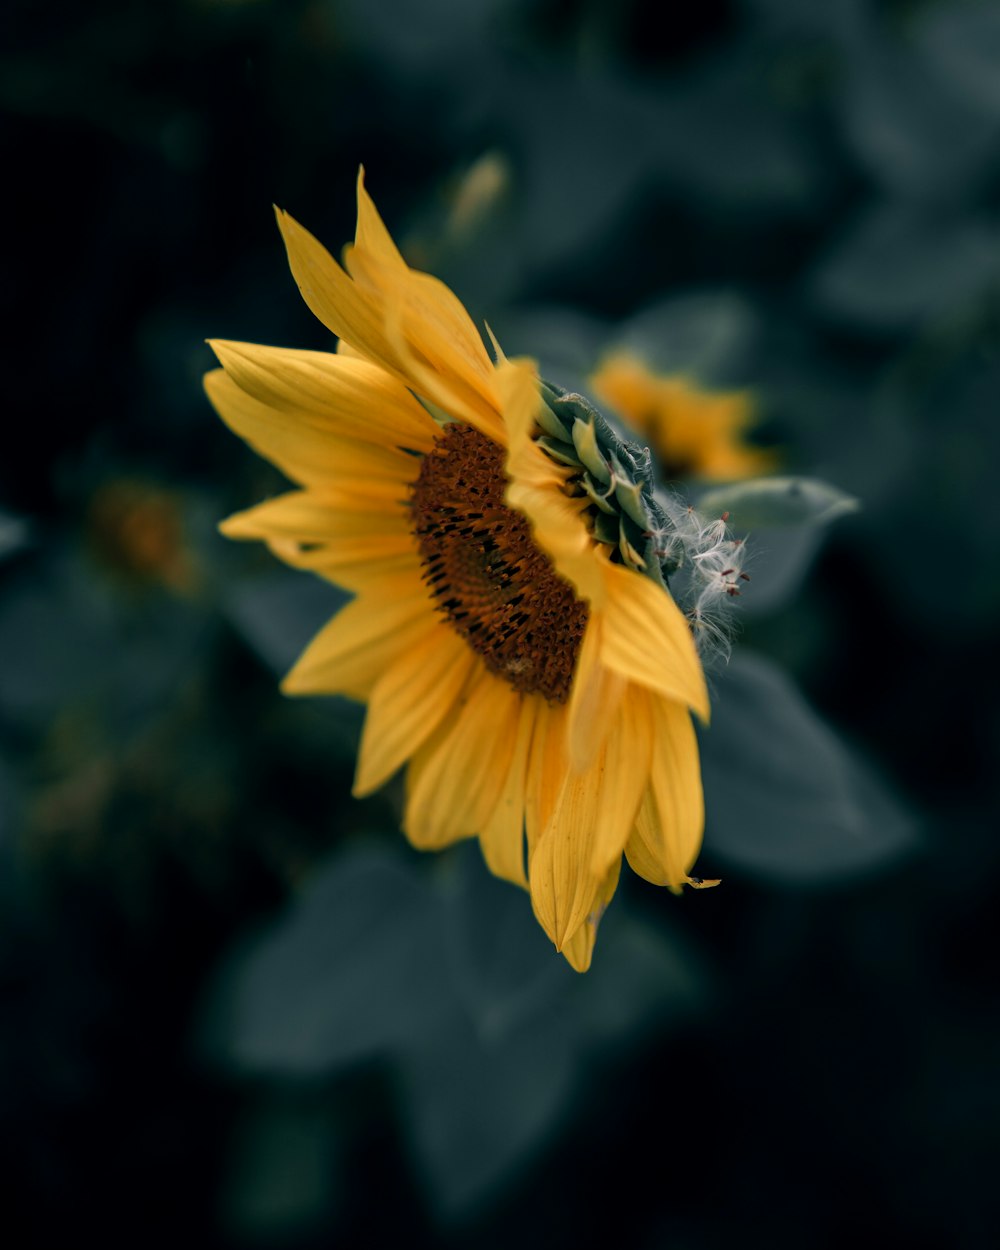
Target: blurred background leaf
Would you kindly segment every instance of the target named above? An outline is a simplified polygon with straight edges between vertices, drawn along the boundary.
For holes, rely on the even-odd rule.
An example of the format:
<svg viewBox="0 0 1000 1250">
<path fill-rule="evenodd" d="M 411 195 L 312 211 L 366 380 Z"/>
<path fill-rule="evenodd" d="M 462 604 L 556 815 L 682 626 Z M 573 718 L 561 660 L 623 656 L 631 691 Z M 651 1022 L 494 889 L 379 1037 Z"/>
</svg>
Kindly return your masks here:
<svg viewBox="0 0 1000 1250">
<path fill-rule="evenodd" d="M 812 283 L 819 306 L 839 318 L 869 328 L 893 333 L 917 328 L 924 321 L 952 316 L 995 290 L 1000 266 L 997 229 L 990 221 L 962 214 L 928 212 L 907 204 L 878 203 L 863 211 L 821 261 Z"/>
<path fill-rule="evenodd" d="M 837 487 L 814 479 L 779 477 L 767 477 L 715 488 L 700 496 L 697 507 L 707 518 L 728 513 L 733 530 L 742 533 L 764 527 L 807 527 L 823 525 L 858 508 L 858 502 Z"/>
<path fill-rule="evenodd" d="M 436 970 L 443 956 L 439 920 L 433 900 L 411 869 L 393 855 L 372 850 L 337 859 L 311 882 L 307 894 L 281 927 L 242 958 L 225 993 L 228 1007 L 224 1044 L 238 1065 L 264 1071 L 312 1074 L 413 1043 L 436 1023 L 447 1006 Z"/>
<path fill-rule="evenodd" d="M 10 555 L 24 547 L 29 540 L 30 528 L 27 522 L 22 518 L 0 512 L 0 559 Z"/>
<path fill-rule="evenodd" d="M 431 872 L 373 842 L 344 849 L 315 874 L 287 916 L 232 955 L 208 1001 L 201 1042 L 209 1053 L 243 1073 L 314 1080 L 378 1059 L 398 1070 L 405 1131 L 415 1163 L 442 1218 L 457 1219 L 511 1184 L 559 1128 L 587 1071 L 611 1048 L 633 1046 L 637 1038 L 683 1024 L 704 1001 L 703 980 L 695 960 L 654 927 L 620 913 L 604 926 L 601 970 L 584 982 L 556 958 L 534 919 L 526 896 L 489 877 L 475 847 L 459 847 Z"/>
<path fill-rule="evenodd" d="M 1000 15 L 994 6 L 975 0 L 964 0 L 957 4 L 928 6 L 917 26 L 916 37 L 928 64 L 932 65 L 955 92 L 968 100 L 988 118 L 995 118 L 1000 112 L 1000 86 L 997 81 L 1000 68 Z"/>
<path fill-rule="evenodd" d="M 707 800 L 707 844 L 711 854 L 739 869 L 778 881 L 821 883 L 885 868 L 914 847 L 915 823 L 874 775 L 869 765 L 852 753 L 808 706 L 786 676 L 775 666 L 747 651 L 741 651 L 716 683 L 716 706 L 712 724 L 701 737 Z"/>
</svg>

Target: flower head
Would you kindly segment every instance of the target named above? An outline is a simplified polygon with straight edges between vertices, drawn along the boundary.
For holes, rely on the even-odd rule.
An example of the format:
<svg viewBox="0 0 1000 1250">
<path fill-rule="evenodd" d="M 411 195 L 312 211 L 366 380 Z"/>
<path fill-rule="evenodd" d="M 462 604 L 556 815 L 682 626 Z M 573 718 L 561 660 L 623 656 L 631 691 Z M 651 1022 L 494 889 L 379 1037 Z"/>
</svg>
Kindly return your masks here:
<svg viewBox="0 0 1000 1250">
<path fill-rule="evenodd" d="M 575 969 L 589 967 L 599 919 L 617 886 L 622 853 L 644 878 L 680 890 L 701 843 L 704 807 L 691 711 L 707 719 L 709 699 L 690 623 L 667 589 L 666 578 L 687 556 L 689 540 L 654 495 L 648 454 L 624 444 L 585 401 L 539 381 L 531 362 L 491 358 L 464 307 L 444 284 L 405 265 L 358 177 L 358 231 L 340 266 L 296 221 L 277 213 L 293 273 L 308 306 L 340 341 L 336 354 L 215 342 L 222 367 L 206 376 L 206 390 L 224 422 L 296 482 L 296 489 L 224 521 L 223 532 L 234 538 L 263 539 L 280 559 L 344 586 L 356 596 L 314 639 L 282 684 L 289 694 L 340 693 L 368 703 L 353 792 L 364 796 L 406 766 L 405 833 L 415 846 L 431 850 L 476 835 L 492 872 L 529 889 L 538 921 Z"/>
<path fill-rule="evenodd" d="M 649 440 L 665 477 L 672 479 L 689 477 L 732 481 L 769 472 L 776 467 L 775 455 L 766 449 L 750 445 L 743 439 L 746 431 L 753 423 L 753 400 L 747 391 L 710 392 L 685 376 L 655 374 L 639 356 L 625 350 L 609 354 L 589 380 L 595 394 L 641 437 Z"/>
</svg>

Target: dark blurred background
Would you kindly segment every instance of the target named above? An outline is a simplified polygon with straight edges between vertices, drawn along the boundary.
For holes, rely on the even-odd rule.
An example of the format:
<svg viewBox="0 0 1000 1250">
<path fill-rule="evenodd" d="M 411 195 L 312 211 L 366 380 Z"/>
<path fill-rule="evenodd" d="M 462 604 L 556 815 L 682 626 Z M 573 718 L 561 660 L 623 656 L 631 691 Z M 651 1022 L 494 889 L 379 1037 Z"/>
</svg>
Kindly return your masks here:
<svg viewBox="0 0 1000 1250">
<path fill-rule="evenodd" d="M 0 461 L 0 1184 L 6 1245 L 46 1247 L 83 1234 L 112 1246 L 557 1245 L 836 1247 L 859 1237 L 914 1248 L 995 1246 L 1000 1105 L 995 786 L 1000 322 L 1000 6 L 987 0 L 714 0 L 674 7 L 621 0 L 185 0 L 154 4 L 7 0 L 0 13 L 7 450 Z M 777 793 L 758 794 L 736 730 L 733 757 L 706 761 L 710 824 L 700 871 L 725 878 L 721 889 L 676 899 L 631 878 L 607 917 L 591 974 L 574 978 L 535 928 L 524 896 L 488 878 L 473 846 L 426 860 L 401 842 L 397 788 L 359 804 L 348 797 L 359 712 L 334 700 L 283 700 L 276 680 L 339 600 L 336 592 L 215 535 L 218 519 L 281 488 L 280 478 L 225 431 L 200 393 L 209 336 L 321 348 L 330 342 L 296 295 L 270 209 L 279 202 L 335 250 L 354 233 L 354 175 L 363 161 L 374 199 L 411 261 L 443 276 L 511 351 L 528 351 L 569 385 L 636 328 L 707 385 L 749 388 L 787 471 L 818 475 L 861 499 L 862 508 L 799 548 L 783 593 L 747 606 L 737 649 L 769 660 L 769 704 L 809 723 L 780 759 L 795 778 L 853 769 L 843 819 L 814 800 L 815 839 Z"/>
</svg>

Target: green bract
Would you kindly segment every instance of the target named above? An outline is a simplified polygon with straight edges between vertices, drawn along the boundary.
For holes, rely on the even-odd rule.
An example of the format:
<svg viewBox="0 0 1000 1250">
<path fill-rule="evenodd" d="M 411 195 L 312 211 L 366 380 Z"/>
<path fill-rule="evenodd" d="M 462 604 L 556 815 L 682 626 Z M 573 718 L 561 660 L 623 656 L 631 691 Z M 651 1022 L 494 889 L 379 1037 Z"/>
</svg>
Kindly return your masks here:
<svg viewBox="0 0 1000 1250">
<path fill-rule="evenodd" d="M 654 496 L 655 486 L 650 451 L 621 438 L 597 409 L 583 397 L 544 380 L 539 384 L 544 403 L 537 418 L 544 432 L 537 441 L 547 454 L 559 463 L 578 469 L 580 476 L 574 484 L 590 500 L 587 517 L 596 540 L 612 548 L 611 558 L 663 585 L 682 563 L 682 549 L 677 542 L 664 542 L 676 531 L 673 523 Z"/>
</svg>

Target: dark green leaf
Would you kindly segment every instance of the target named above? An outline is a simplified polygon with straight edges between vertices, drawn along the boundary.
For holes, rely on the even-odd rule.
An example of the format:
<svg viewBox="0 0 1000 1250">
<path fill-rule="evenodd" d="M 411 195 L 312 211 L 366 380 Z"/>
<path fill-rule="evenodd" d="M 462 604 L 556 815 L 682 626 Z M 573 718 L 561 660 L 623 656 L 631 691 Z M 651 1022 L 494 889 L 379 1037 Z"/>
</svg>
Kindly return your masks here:
<svg viewBox="0 0 1000 1250">
<path fill-rule="evenodd" d="M 501 1037 L 479 1034 L 467 1018 L 457 1013 L 442 1031 L 421 1046 L 408 1049 L 401 1063 L 411 1144 L 436 1206 L 443 1215 L 465 1215 L 477 1202 L 519 1174 L 557 1127 L 567 1109 L 578 1072 L 575 1042 L 565 1012 L 550 1004 Z"/>
<path fill-rule="evenodd" d="M 656 1028 L 660 1029 L 684 1021 L 703 1001 L 705 993 L 705 973 L 691 950 L 675 937 L 629 914 L 622 899 L 616 901 L 603 920 L 591 970 L 571 987 L 570 1008 L 583 1046 L 630 1043 Z M 663 906 L 669 906 L 666 894 L 660 894 Z"/>
<path fill-rule="evenodd" d="M 454 848 L 453 856 L 456 872 L 446 918 L 450 959 L 458 992 L 474 1021 L 478 1033 L 485 1038 L 501 1038 L 566 993 L 578 977 L 555 951 L 535 919 L 526 893 L 488 873 L 477 845 Z"/>
<path fill-rule="evenodd" d="M 725 676 L 719 679 L 712 724 L 701 736 L 707 815 L 706 852 L 710 856 L 756 875 L 796 883 L 815 883 L 883 868 L 914 848 L 915 832 L 912 820 L 867 765 L 808 706 L 787 676 L 764 658 L 743 653 L 734 658 Z"/>
<path fill-rule="evenodd" d="M 741 614 L 756 616 L 776 611 L 793 599 L 810 569 L 823 541 L 823 529 L 816 525 L 793 527 L 765 527 L 754 529 L 747 547 L 746 567 L 752 579 L 744 589 L 739 600 Z"/>
<path fill-rule="evenodd" d="M 986 116 L 994 120 L 1000 118 L 1000 10 L 995 4 L 978 0 L 961 0 L 955 3 L 928 6 L 916 28 L 915 39 L 926 59 L 952 88 L 980 108 Z"/>
<path fill-rule="evenodd" d="M 965 100 L 943 76 L 937 76 L 918 46 L 887 37 L 862 19 L 845 43 L 847 70 L 841 81 L 839 110 L 848 141 L 873 179 L 893 196 L 936 203 L 958 200 L 996 157 L 997 137 L 989 119 Z"/>
<path fill-rule="evenodd" d="M 439 901 L 417 870 L 389 851 L 360 847 L 335 856 L 310 883 L 290 911 L 234 961 L 220 987 L 209 1043 L 241 1067 L 292 1073 L 319 1073 L 409 1044 L 438 1023 L 452 999 L 443 970 L 445 951 L 442 939 Z"/>
<path fill-rule="evenodd" d="M 411 1142 L 439 1210 L 445 1215 L 467 1215 L 479 1200 L 513 1180 L 559 1127 L 585 1062 L 611 1045 L 630 1044 L 651 1031 L 687 1019 L 703 998 L 703 973 L 690 953 L 653 927 L 627 916 L 625 900 L 618 900 L 603 922 L 592 968 L 584 977 L 572 972 L 538 927 L 525 894 L 488 876 L 474 848 L 467 848 L 454 884 L 449 929 L 449 950 L 464 1008 L 446 1017 L 440 1030 L 400 1054 Z"/>
</svg>

